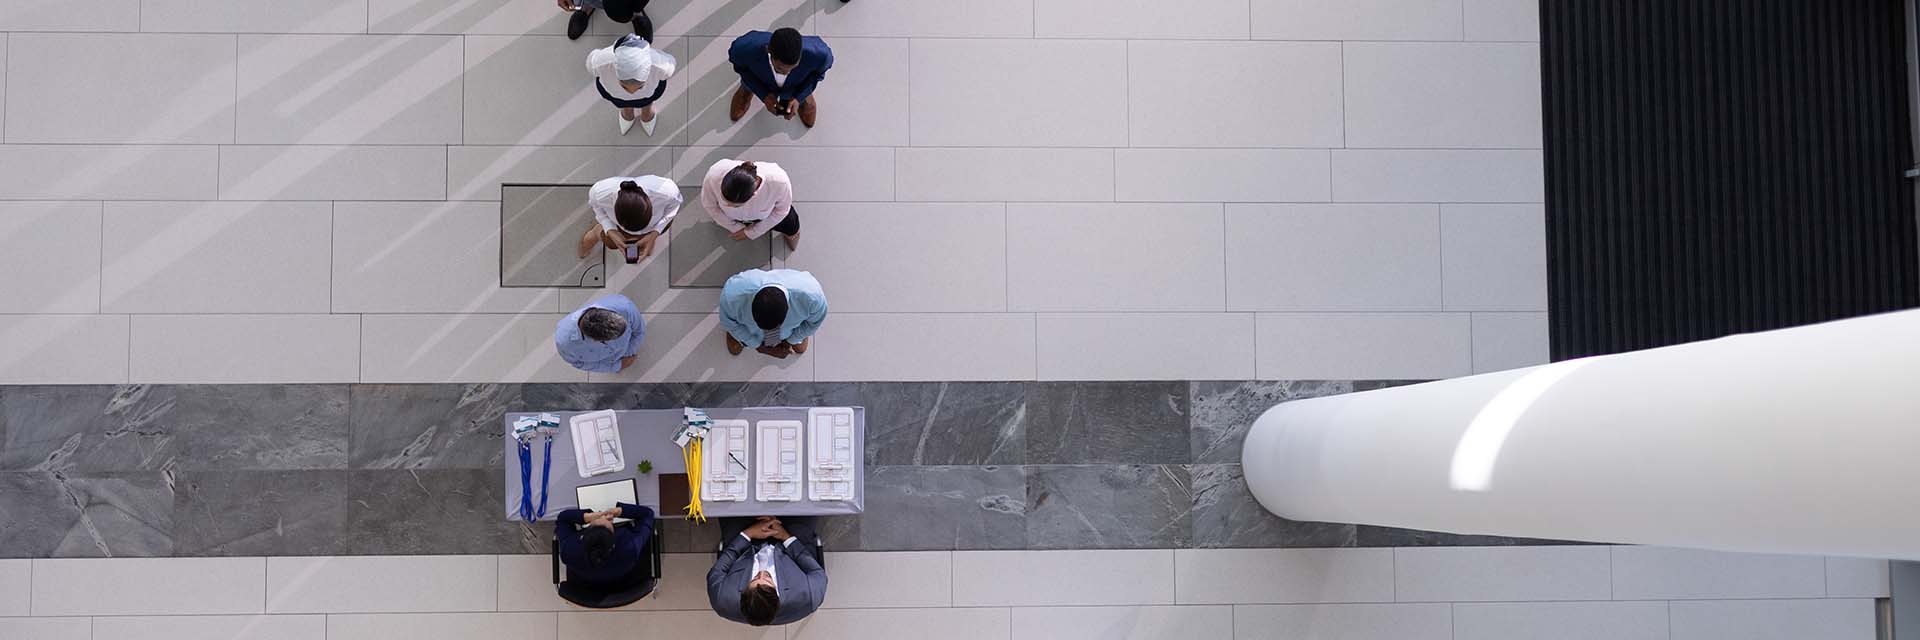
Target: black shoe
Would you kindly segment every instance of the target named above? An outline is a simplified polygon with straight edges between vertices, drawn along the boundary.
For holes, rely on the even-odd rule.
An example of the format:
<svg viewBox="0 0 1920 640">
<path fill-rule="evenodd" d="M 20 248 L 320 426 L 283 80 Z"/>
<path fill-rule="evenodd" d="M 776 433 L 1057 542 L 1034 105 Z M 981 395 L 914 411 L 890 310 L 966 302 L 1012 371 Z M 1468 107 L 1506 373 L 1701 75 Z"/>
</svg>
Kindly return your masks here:
<svg viewBox="0 0 1920 640">
<path fill-rule="evenodd" d="M 634 34 L 647 41 L 651 45 L 654 40 L 654 26 L 649 16 L 643 11 L 635 14 L 631 20 Z"/>
<path fill-rule="evenodd" d="M 573 11 L 568 23 L 567 35 L 569 39 L 577 40 L 585 33 L 589 26 L 592 14 L 596 11 L 591 8 L 580 8 Z"/>
</svg>

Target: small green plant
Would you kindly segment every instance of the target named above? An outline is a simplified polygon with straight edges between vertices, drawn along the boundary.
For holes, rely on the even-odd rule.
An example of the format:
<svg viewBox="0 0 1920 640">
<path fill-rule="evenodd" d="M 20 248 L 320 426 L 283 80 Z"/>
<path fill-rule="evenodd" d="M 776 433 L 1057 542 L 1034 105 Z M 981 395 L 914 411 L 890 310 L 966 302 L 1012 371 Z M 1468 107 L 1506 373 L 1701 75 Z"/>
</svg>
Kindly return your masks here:
<svg viewBox="0 0 1920 640">
<path fill-rule="evenodd" d="M 637 469 L 640 474 L 649 474 L 653 469 L 653 465 L 650 460 L 643 460 L 637 465 Z"/>
</svg>

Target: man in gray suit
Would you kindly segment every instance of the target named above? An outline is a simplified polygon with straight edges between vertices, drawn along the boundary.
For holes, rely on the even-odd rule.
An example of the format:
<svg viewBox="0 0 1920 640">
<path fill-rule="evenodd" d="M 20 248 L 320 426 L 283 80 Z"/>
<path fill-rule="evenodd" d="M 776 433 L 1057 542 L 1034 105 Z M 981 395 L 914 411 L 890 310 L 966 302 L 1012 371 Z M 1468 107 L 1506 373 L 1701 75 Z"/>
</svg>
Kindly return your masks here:
<svg viewBox="0 0 1920 640">
<path fill-rule="evenodd" d="M 756 626 L 788 624 L 806 617 L 823 603 L 827 585 L 827 576 L 820 559 L 821 550 L 811 517 L 790 517 L 783 519 L 763 516 L 758 518 L 723 518 L 720 523 L 722 531 L 721 549 L 707 578 L 710 606 L 723 618 Z"/>
</svg>

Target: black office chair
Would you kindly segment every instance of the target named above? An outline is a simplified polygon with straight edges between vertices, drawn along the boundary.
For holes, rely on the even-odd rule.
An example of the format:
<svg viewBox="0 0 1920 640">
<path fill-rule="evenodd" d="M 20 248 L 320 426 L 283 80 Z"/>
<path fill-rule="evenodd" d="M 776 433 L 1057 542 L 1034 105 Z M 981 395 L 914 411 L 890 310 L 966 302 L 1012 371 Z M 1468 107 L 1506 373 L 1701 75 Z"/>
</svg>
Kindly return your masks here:
<svg viewBox="0 0 1920 640">
<path fill-rule="evenodd" d="M 662 575 L 663 551 L 660 534 L 657 530 L 648 540 L 643 564 L 640 573 L 645 578 L 623 589 L 608 590 L 600 586 L 562 580 L 562 567 L 557 540 L 552 540 L 551 550 L 552 582 L 556 587 L 558 595 L 569 602 L 582 607 L 600 609 L 615 608 L 631 604 L 653 593 Z"/>
</svg>

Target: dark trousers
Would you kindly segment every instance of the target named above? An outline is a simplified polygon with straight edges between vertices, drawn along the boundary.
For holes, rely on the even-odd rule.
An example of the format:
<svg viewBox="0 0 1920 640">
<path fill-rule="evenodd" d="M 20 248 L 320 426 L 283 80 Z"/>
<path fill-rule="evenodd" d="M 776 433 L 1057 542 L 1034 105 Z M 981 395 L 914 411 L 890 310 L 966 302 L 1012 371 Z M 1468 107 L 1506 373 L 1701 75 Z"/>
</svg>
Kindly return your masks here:
<svg viewBox="0 0 1920 640">
<path fill-rule="evenodd" d="M 800 221 L 797 213 L 797 209 L 790 207 L 788 215 L 778 224 L 770 229 L 774 232 L 789 236 L 796 235 L 800 229 Z"/>
</svg>

